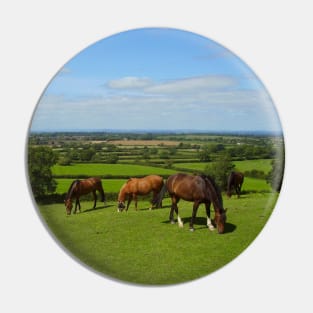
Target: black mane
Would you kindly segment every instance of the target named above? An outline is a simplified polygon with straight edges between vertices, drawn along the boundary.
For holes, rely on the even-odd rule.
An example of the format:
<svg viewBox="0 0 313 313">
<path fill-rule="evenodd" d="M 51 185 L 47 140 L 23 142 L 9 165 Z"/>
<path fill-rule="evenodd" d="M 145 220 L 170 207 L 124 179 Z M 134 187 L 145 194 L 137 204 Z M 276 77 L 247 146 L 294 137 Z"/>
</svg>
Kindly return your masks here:
<svg viewBox="0 0 313 313">
<path fill-rule="evenodd" d="M 223 207 L 223 202 L 222 195 L 220 187 L 216 184 L 215 180 L 211 176 L 203 174 L 198 175 L 205 181 L 209 181 L 213 187 L 217 195 L 217 197 L 222 207 Z"/>
<path fill-rule="evenodd" d="M 66 199 L 67 201 L 70 197 L 71 198 L 73 191 L 74 184 L 75 185 L 77 184 L 81 181 L 77 179 L 78 180 L 74 180 L 71 184 L 69 188 L 67 193 L 65 201 Z"/>
</svg>

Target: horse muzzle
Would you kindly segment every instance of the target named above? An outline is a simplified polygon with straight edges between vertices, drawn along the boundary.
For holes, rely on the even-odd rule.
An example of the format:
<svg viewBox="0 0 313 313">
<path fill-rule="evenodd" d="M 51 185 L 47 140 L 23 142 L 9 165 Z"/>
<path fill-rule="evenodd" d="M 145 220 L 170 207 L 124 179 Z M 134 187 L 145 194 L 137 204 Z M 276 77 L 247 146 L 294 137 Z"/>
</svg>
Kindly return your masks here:
<svg viewBox="0 0 313 313">
<path fill-rule="evenodd" d="M 125 208 L 125 206 L 123 202 L 118 202 L 118 207 L 117 205 L 118 212 L 122 212 Z"/>
</svg>

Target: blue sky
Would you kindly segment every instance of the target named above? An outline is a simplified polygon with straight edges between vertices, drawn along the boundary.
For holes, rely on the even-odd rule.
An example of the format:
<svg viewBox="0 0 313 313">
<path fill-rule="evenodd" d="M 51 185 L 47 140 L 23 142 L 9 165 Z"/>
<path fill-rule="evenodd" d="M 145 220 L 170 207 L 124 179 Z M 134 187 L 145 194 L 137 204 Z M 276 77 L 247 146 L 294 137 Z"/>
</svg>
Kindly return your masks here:
<svg viewBox="0 0 313 313">
<path fill-rule="evenodd" d="M 44 91 L 36 108 L 31 126 L 31 131 L 98 130 L 169 130 L 186 129 L 198 131 L 280 131 L 281 127 L 276 111 L 269 95 L 254 73 L 237 57 L 227 49 L 208 39 L 192 33 L 179 30 L 163 28 L 145 28 L 125 32 L 106 38 L 88 47 L 74 57 L 60 69 Z"/>
</svg>

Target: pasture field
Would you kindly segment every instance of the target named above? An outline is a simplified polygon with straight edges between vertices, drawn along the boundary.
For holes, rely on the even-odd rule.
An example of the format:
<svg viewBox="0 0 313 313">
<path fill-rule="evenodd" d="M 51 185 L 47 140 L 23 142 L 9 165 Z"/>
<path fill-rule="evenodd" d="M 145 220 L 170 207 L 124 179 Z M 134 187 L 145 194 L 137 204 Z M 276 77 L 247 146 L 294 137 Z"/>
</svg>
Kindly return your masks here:
<svg viewBox="0 0 313 313">
<path fill-rule="evenodd" d="M 176 173 L 182 169 L 186 169 L 182 172 L 202 171 L 208 163 L 198 163 L 175 163 L 173 169 L 167 169 L 158 167 L 130 164 L 111 164 L 89 163 L 77 163 L 70 166 L 55 165 L 52 169 L 52 172 L 57 182 L 57 188 L 56 193 L 61 194 L 66 193 L 73 179 L 94 176 L 98 176 L 103 177 L 102 182 L 105 192 L 110 193 L 118 193 L 121 187 L 126 181 L 128 177 L 134 177 L 143 176 L 151 174 L 157 174 L 162 176 L 165 178 L 170 175 Z M 264 160 L 256 160 L 234 161 L 237 170 L 244 171 L 255 169 L 263 171 L 266 173 L 271 169 L 271 160 L 266 159 Z M 245 177 L 244 183 L 242 189 L 243 192 L 271 192 L 271 187 L 264 179 L 260 179 L 249 177 Z"/>
<path fill-rule="evenodd" d="M 180 229 L 177 225 L 171 225 L 168 220 L 170 199 L 165 198 L 163 202 L 163 209 L 148 211 L 149 202 L 142 200 L 138 202 L 139 211 L 135 211 L 133 202 L 127 212 L 116 212 L 116 202 L 108 202 L 92 210 L 92 201 L 82 201 L 82 213 L 66 217 L 64 204 L 39 205 L 41 216 L 58 241 L 68 250 L 69 254 L 82 261 L 88 267 L 103 275 L 131 283 L 147 285 L 165 285 L 182 283 L 208 275 L 230 262 L 249 246 L 265 225 L 272 211 L 277 199 L 277 194 L 270 194 L 254 193 L 228 199 L 224 198 L 224 207 L 228 208 L 227 215 L 226 232 L 220 236 L 216 231 L 210 232 L 206 226 L 206 219 L 204 206 L 200 205 L 195 224 L 195 232 L 189 232 L 189 222 L 193 203 L 183 201 L 179 202 L 179 212 L 184 222 L 184 228 Z M 211 217 L 215 216 L 213 211 Z"/>
<path fill-rule="evenodd" d="M 130 147 L 139 146 L 158 146 L 162 145 L 169 146 L 175 146 L 179 144 L 179 142 L 178 141 L 160 140 L 140 140 L 136 139 L 138 140 L 117 140 L 107 142 L 110 144 L 125 146 L 132 146 Z"/>
<path fill-rule="evenodd" d="M 92 163 L 77 163 L 69 166 L 55 165 L 52 168 L 52 174 L 56 177 L 62 177 L 71 176 L 75 177 L 84 176 L 101 176 L 99 177 L 108 176 L 130 176 L 141 176 L 153 174 L 164 175 L 170 175 L 177 172 L 174 170 L 168 169 L 150 166 L 139 165 L 129 164 L 114 164 Z"/>
<path fill-rule="evenodd" d="M 271 169 L 271 159 L 258 159 L 256 160 L 232 161 L 238 171 L 250 171 L 254 169 L 268 173 Z M 183 163 L 175 164 L 174 167 L 177 168 L 181 168 L 190 170 L 203 171 L 204 169 L 208 164 L 209 163 L 203 162 L 191 163 L 185 162 L 187 163 Z"/>
<path fill-rule="evenodd" d="M 242 192 L 271 192 L 271 188 L 269 184 L 267 184 L 265 180 L 247 177 L 245 177 L 242 189 Z M 118 193 L 121 187 L 126 181 L 128 179 L 102 179 L 102 183 L 105 193 Z M 68 178 L 56 178 L 57 184 L 56 194 L 62 194 L 66 193 L 73 180 Z"/>
</svg>

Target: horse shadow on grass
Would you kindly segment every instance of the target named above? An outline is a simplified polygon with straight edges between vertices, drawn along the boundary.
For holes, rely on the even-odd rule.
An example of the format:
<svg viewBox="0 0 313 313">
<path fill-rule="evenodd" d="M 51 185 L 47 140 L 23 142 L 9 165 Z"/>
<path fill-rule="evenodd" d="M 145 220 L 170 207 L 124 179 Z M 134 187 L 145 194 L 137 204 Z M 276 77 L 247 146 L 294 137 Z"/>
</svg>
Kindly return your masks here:
<svg viewBox="0 0 313 313">
<path fill-rule="evenodd" d="M 81 214 L 84 213 L 88 213 L 88 212 L 100 210 L 104 209 L 115 206 L 112 204 L 108 205 L 100 206 L 99 207 L 87 209 L 86 210 L 82 210 Z"/>
<path fill-rule="evenodd" d="M 196 217 L 194 221 L 194 225 L 200 225 L 202 226 L 196 228 L 198 229 L 203 229 L 208 228 L 207 225 L 207 218 L 205 217 Z M 237 227 L 237 226 L 231 223 L 226 222 L 225 224 L 224 233 L 230 233 L 234 232 Z M 186 218 L 182 218 L 183 223 L 189 226 L 189 223 L 191 218 L 185 217 Z M 170 221 L 168 220 L 161 222 L 165 224 L 170 224 Z"/>
<path fill-rule="evenodd" d="M 152 209 L 148 207 L 149 208 L 141 208 L 139 209 L 138 207 L 138 211 L 147 211 L 152 210 L 150 211 L 154 210 L 158 210 L 167 209 L 171 207 L 171 205 L 166 205 L 164 206 L 163 206 L 159 208 L 152 208 Z"/>
</svg>

